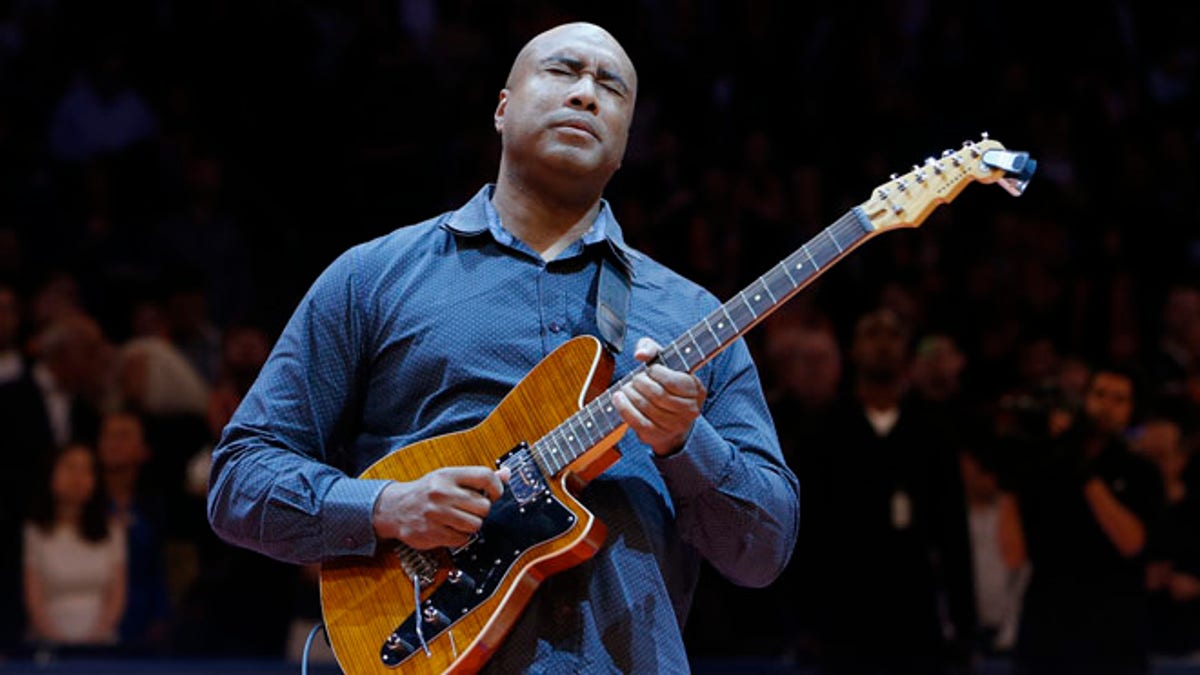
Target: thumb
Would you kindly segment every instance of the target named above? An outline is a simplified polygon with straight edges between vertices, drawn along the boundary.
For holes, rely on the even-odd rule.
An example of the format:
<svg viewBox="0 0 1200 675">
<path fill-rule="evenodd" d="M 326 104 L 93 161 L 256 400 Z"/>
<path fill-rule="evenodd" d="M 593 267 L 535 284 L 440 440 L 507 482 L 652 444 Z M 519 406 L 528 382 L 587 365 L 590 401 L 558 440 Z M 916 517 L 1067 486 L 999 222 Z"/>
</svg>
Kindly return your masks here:
<svg viewBox="0 0 1200 675">
<path fill-rule="evenodd" d="M 644 362 L 648 362 L 654 358 L 661 350 L 661 346 L 655 341 L 648 337 L 643 337 L 638 340 L 635 350 L 634 357 L 639 361 Z"/>
</svg>

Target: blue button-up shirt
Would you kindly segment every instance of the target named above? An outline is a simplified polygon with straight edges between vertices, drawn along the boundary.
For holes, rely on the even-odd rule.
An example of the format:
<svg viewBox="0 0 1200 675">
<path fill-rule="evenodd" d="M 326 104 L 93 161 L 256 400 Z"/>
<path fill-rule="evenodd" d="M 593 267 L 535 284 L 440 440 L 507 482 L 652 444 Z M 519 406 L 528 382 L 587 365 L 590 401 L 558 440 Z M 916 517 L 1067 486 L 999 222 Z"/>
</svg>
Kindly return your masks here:
<svg viewBox="0 0 1200 675">
<path fill-rule="evenodd" d="M 347 250 L 323 272 L 297 307 L 257 380 L 226 429 L 215 452 L 208 505 L 211 524 L 224 539 L 285 561 L 306 562 L 375 552 L 372 506 L 387 481 L 354 478 L 385 453 L 424 438 L 477 425 L 539 360 L 576 335 L 596 334 L 595 289 L 601 255 L 624 267 L 632 280 L 626 349 L 616 358 L 616 378 L 634 369 L 632 342 L 646 335 L 665 345 L 719 306 L 714 296 L 626 245 L 607 203 L 588 232 L 548 263 L 505 229 L 490 201 L 490 185 L 460 209 Z M 709 392 L 703 409 L 680 452 L 659 459 L 631 432 L 619 442 L 623 458 L 587 486 L 580 498 L 608 527 L 608 538 L 594 559 L 547 579 L 488 666 L 500 672 L 684 671 L 688 668 L 681 632 L 703 557 L 736 583 L 761 586 L 776 578 L 790 556 L 798 525 L 798 482 L 784 462 L 750 354 L 740 339 L 696 373 Z"/>
</svg>

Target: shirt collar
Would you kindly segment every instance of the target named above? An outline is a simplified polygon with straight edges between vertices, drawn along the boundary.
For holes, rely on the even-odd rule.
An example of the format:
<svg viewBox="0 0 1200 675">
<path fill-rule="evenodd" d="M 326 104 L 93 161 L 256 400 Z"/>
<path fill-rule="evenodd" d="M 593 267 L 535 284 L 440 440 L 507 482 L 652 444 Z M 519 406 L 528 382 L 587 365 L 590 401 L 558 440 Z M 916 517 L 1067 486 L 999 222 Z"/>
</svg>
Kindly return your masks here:
<svg viewBox="0 0 1200 675">
<path fill-rule="evenodd" d="M 442 225 L 446 229 L 461 236 L 477 236 L 487 232 L 499 243 L 512 247 L 516 241 L 515 237 L 504 228 L 499 215 L 491 201 L 495 186 L 488 183 L 473 198 L 449 217 Z M 642 259 L 643 255 L 628 245 L 624 240 L 622 232 L 608 202 L 602 198 L 600 210 L 591 226 L 580 239 L 581 245 L 588 246 L 605 242 L 617 260 L 632 277 L 633 261 Z"/>
</svg>

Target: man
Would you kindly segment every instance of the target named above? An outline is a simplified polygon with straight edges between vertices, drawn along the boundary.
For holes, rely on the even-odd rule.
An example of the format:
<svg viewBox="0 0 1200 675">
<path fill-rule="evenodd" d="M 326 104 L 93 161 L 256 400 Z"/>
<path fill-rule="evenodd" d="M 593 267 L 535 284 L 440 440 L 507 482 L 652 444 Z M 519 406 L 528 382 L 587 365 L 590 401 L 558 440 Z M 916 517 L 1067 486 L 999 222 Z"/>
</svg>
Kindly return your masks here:
<svg viewBox="0 0 1200 675">
<path fill-rule="evenodd" d="M 1002 496 L 1000 517 L 1001 545 L 1010 568 L 1030 561 L 1033 572 L 1024 600 L 1015 657 L 1018 673 L 1144 673 L 1147 668 L 1146 568 L 1144 554 L 1149 530 L 1162 516 L 1162 486 L 1153 466 L 1129 452 L 1123 437 L 1132 419 L 1135 401 L 1134 378 L 1129 373 L 1113 368 L 1096 369 L 1085 393 L 1082 417 L 1060 435 L 1029 443 L 1024 456 L 1010 466 L 1008 478 L 1001 476 L 1006 495 Z"/>
<path fill-rule="evenodd" d="M 479 527 L 507 477 L 489 467 L 444 467 L 408 483 L 352 478 L 378 458 L 417 439 L 468 428 L 481 420 L 538 360 L 574 335 L 598 332 L 595 296 L 608 266 L 630 283 L 627 335 L 672 339 L 718 306 L 713 296 L 628 247 L 601 192 L 622 161 L 636 96 L 637 75 L 626 53 L 610 34 L 591 24 L 569 24 L 544 32 L 521 49 L 499 99 L 493 122 L 503 141 L 498 180 L 460 209 L 352 249 L 328 267 L 302 301 L 215 451 L 209 499 L 209 518 L 221 537 L 285 560 L 305 562 L 372 553 L 386 540 L 397 539 L 417 549 L 459 546 Z M 783 461 L 748 349 L 739 341 L 692 376 L 654 364 L 613 397 L 632 432 L 620 443 L 624 458 L 589 484 L 581 499 L 609 527 L 606 543 L 594 558 L 545 582 L 488 665 L 500 672 L 683 671 L 688 667 L 680 634 L 702 558 L 742 585 L 765 585 L 775 578 L 789 558 L 798 523 L 798 484 Z M 643 338 L 617 355 L 617 378 L 656 355 L 658 343 Z"/>
<path fill-rule="evenodd" d="M 962 665 L 974 634 L 974 600 L 968 530 L 962 481 L 957 455 L 939 427 L 940 420 L 907 391 L 909 331 L 895 311 L 885 308 L 867 312 L 858 319 L 848 353 L 854 377 L 849 394 L 824 417 L 824 438 L 811 443 L 802 466 L 811 478 L 806 494 L 805 563 L 812 569 L 800 579 L 802 595 L 811 599 L 809 624 L 815 632 L 825 673 L 942 673 Z"/>
</svg>

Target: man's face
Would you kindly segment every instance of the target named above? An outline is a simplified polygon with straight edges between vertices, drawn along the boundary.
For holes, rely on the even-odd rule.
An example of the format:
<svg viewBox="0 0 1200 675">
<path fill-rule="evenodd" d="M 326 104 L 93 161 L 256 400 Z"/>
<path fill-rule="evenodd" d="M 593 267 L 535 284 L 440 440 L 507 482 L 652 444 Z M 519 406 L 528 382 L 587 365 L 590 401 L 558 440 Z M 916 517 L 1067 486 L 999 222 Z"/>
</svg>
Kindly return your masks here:
<svg viewBox="0 0 1200 675">
<path fill-rule="evenodd" d="M 1134 404 L 1132 383 L 1128 377 L 1115 373 L 1098 372 L 1093 378 L 1084 398 L 1084 411 L 1097 427 L 1106 433 L 1119 434 L 1124 432 L 1131 421 Z"/>
<path fill-rule="evenodd" d="M 506 164 L 525 173 L 533 168 L 569 176 L 599 176 L 606 182 L 621 164 L 632 118 L 636 93 L 636 75 L 631 63 L 618 43 L 599 28 L 583 24 L 570 24 L 537 36 L 518 56 L 495 113 L 495 127 L 501 133 Z"/>
<path fill-rule="evenodd" d="M 860 374 L 870 379 L 885 380 L 897 377 L 903 373 L 906 363 L 906 334 L 899 318 L 890 310 L 879 310 L 864 316 L 857 324 L 851 353 Z"/>
<path fill-rule="evenodd" d="M 107 416 L 102 425 L 98 443 L 98 452 L 101 464 L 107 468 L 123 468 L 144 462 L 148 457 L 148 450 L 145 444 L 141 422 L 138 418 L 131 415 L 118 413 Z"/>
</svg>

